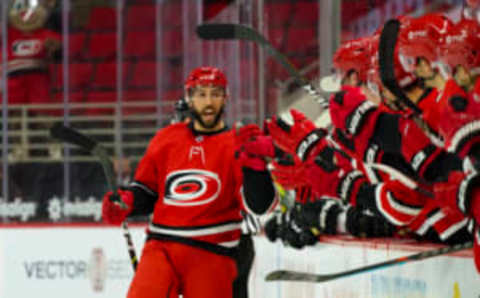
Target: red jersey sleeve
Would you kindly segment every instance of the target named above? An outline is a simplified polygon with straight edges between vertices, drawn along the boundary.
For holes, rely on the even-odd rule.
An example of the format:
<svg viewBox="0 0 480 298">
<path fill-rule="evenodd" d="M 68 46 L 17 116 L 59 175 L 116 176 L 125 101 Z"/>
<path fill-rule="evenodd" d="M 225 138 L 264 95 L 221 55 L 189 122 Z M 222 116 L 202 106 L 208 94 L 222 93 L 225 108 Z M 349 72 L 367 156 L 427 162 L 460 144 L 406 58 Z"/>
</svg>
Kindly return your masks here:
<svg viewBox="0 0 480 298">
<path fill-rule="evenodd" d="M 158 156 L 160 149 L 159 141 L 162 136 L 162 131 L 160 131 L 151 141 L 143 157 L 138 164 L 136 172 L 134 178 L 134 183 L 139 184 L 140 188 L 142 186 L 148 188 L 146 189 L 153 193 L 158 193 L 158 179 L 159 179 L 155 160 L 155 156 Z"/>
</svg>

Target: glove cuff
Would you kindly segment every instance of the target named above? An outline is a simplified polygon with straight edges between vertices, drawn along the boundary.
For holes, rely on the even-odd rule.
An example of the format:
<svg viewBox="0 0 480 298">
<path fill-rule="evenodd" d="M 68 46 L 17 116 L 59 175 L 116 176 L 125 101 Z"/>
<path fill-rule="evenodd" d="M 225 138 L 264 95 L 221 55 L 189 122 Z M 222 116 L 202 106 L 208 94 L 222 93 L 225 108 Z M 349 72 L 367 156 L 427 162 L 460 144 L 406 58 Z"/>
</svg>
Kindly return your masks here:
<svg viewBox="0 0 480 298">
<path fill-rule="evenodd" d="M 328 234 L 336 234 L 337 228 L 337 223 L 338 215 L 344 210 L 342 204 L 338 199 L 330 198 L 322 198 L 312 204 L 312 209 L 316 210 L 316 219 L 314 222 L 316 227 L 318 227 L 323 233 Z"/>
<path fill-rule="evenodd" d="M 480 175 L 477 173 L 472 173 L 467 176 L 462 180 L 458 189 L 456 198 L 458 208 L 465 214 L 468 215 L 470 211 L 470 208 L 472 204 L 474 191 L 480 184 Z"/>
<path fill-rule="evenodd" d="M 296 153 L 299 158 L 303 161 L 306 160 L 309 155 L 311 151 L 320 140 L 326 135 L 326 131 L 322 129 L 316 129 L 311 132 L 304 138 L 301 141 L 298 145 L 296 149 Z"/>
</svg>

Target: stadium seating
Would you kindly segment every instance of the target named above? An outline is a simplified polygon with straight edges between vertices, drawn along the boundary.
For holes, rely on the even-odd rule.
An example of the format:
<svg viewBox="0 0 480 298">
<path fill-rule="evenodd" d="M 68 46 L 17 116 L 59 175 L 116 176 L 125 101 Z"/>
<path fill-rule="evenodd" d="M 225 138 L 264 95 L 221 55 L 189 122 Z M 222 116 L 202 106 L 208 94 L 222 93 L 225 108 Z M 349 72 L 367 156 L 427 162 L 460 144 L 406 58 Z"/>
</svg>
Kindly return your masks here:
<svg viewBox="0 0 480 298">
<path fill-rule="evenodd" d="M 115 31 L 117 26 L 117 13 L 114 8 L 104 7 L 98 7 L 93 9 L 90 14 L 88 23 L 86 27 L 89 30 L 102 31 L 100 30 L 109 31 Z"/>
<path fill-rule="evenodd" d="M 71 33 L 69 36 L 69 58 L 72 60 L 79 60 L 83 59 L 85 55 L 84 50 L 85 52 L 86 40 L 86 34 L 83 32 L 79 32 L 77 33 Z"/>
<path fill-rule="evenodd" d="M 91 59 L 104 60 L 114 60 L 116 56 L 117 44 L 117 37 L 116 32 L 99 32 L 90 35 L 87 57 Z"/>
<path fill-rule="evenodd" d="M 182 29 L 181 1 L 165 1 L 158 11 L 162 19 L 160 48 L 157 49 L 156 39 L 156 22 L 157 8 L 155 1 L 143 0 L 126 3 L 124 11 L 122 55 L 124 62 L 123 81 L 124 99 L 129 101 L 148 100 L 156 100 L 157 66 L 157 51 L 162 54 L 160 71 L 163 94 L 161 98 L 175 100 L 181 95 L 184 72 L 182 65 L 182 53 L 191 50 L 193 54 L 195 49 L 184 49 Z M 70 62 L 69 71 L 69 88 L 72 100 L 92 102 L 111 102 L 116 100 L 117 72 L 117 11 L 115 7 L 94 7 L 90 13 L 85 27 L 70 34 L 69 53 Z M 317 58 L 313 50 L 318 46 L 317 35 L 318 3 L 314 1 L 266 1 L 264 11 L 267 32 L 267 37 L 277 49 L 286 54 L 300 68 Z M 268 59 L 266 73 L 270 78 L 284 79 L 289 76 L 282 67 Z M 60 64 L 57 68 L 54 81 L 55 100 L 63 100 L 63 69 Z M 242 76 L 250 74 L 249 67 L 251 57 L 242 56 L 240 71 Z M 208 53 L 209 43 L 199 43 L 204 49 L 204 53 Z"/>
<path fill-rule="evenodd" d="M 133 69 L 132 74 L 133 74 L 129 83 L 129 87 L 138 88 L 146 88 L 155 89 L 156 83 L 156 70 L 157 66 L 156 62 L 152 61 L 141 61 L 136 64 Z"/>
<path fill-rule="evenodd" d="M 156 10 L 154 5 L 133 5 L 129 7 L 127 14 L 127 19 L 126 23 L 128 30 L 143 30 L 154 31 L 156 26 L 156 19 L 155 21 L 156 14 Z"/>
<path fill-rule="evenodd" d="M 127 33 L 125 43 L 124 50 L 124 54 L 126 59 L 132 58 L 136 58 L 154 60 L 156 51 L 156 47 L 155 43 L 156 35 L 154 31 L 139 32 L 131 31 Z"/>
</svg>

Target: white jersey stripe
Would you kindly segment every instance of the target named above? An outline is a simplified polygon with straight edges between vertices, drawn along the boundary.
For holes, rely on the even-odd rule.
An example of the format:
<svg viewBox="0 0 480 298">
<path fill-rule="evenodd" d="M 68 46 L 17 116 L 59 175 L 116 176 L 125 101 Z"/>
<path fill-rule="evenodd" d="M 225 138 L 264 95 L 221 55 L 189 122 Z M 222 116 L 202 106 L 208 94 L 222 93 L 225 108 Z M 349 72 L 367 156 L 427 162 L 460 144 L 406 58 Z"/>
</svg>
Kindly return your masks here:
<svg viewBox="0 0 480 298">
<path fill-rule="evenodd" d="M 211 227 L 199 229 L 190 229 L 186 228 L 181 230 L 175 229 L 171 229 L 163 227 L 158 227 L 152 224 L 149 225 L 149 231 L 156 233 L 166 234 L 171 235 L 185 237 L 194 237 L 212 235 L 231 231 L 240 230 L 241 226 L 240 222 L 236 223 L 232 223 Z"/>
<path fill-rule="evenodd" d="M 427 230 L 444 217 L 445 217 L 445 214 L 443 212 L 439 211 L 437 211 L 434 215 L 430 217 L 424 222 L 420 228 L 416 230 L 416 233 L 419 235 L 423 236 L 427 231 Z"/>
<path fill-rule="evenodd" d="M 462 228 L 466 226 L 468 223 L 468 218 L 466 218 L 461 221 L 457 223 L 450 226 L 450 227 L 440 234 L 440 238 L 441 240 L 445 240 Z"/>
</svg>

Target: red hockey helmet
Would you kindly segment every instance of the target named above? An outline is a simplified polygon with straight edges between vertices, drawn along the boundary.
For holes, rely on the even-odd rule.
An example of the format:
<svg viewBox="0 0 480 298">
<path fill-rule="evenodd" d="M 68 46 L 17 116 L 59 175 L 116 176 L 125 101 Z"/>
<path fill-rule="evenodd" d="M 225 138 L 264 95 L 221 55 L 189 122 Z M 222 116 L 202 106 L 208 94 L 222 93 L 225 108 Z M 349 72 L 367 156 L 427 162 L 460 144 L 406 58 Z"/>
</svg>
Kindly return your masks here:
<svg viewBox="0 0 480 298">
<path fill-rule="evenodd" d="M 435 62 L 439 60 L 440 55 L 439 46 L 445 41 L 445 37 L 453 26 L 453 22 L 443 15 L 441 14 L 428 14 L 416 19 L 409 19 L 406 23 L 401 20 L 402 24 L 398 37 L 397 45 L 400 63 L 407 72 L 413 72 L 417 58 L 424 58 L 431 62 Z"/>
<path fill-rule="evenodd" d="M 369 36 L 349 41 L 343 44 L 339 47 L 334 55 L 333 62 L 334 66 L 341 74 L 342 78 L 352 70 L 357 71 L 360 81 L 365 82 L 367 78 L 367 73 L 370 66 L 371 52 L 372 47 L 371 43 L 373 38 Z"/>
<path fill-rule="evenodd" d="M 442 44 L 441 49 L 442 60 L 446 63 L 453 69 L 459 65 L 463 66 L 474 74 L 480 73 L 480 25 L 475 21 L 467 19 L 463 19 L 452 28 L 445 38 L 445 42 Z"/>
<path fill-rule="evenodd" d="M 371 38 L 371 55 L 369 61 L 370 62 L 369 67 L 367 73 L 367 83 L 370 85 L 375 85 L 374 89 L 380 90 L 379 89 L 381 88 L 382 84 L 380 77 L 379 64 L 379 55 L 378 51 L 379 45 L 379 41 L 381 30 L 377 30 L 377 31 Z"/>
<path fill-rule="evenodd" d="M 227 90 L 227 80 L 225 75 L 220 69 L 213 67 L 206 66 L 202 67 L 199 67 L 192 70 L 186 79 L 184 87 L 186 91 L 190 90 L 190 89 L 200 85 L 209 85 L 221 87 Z"/>
</svg>

